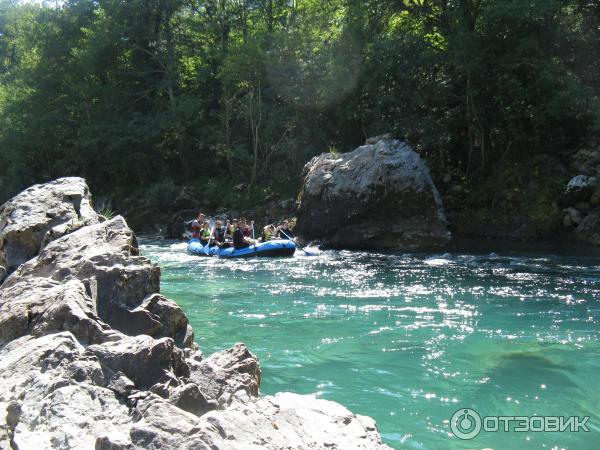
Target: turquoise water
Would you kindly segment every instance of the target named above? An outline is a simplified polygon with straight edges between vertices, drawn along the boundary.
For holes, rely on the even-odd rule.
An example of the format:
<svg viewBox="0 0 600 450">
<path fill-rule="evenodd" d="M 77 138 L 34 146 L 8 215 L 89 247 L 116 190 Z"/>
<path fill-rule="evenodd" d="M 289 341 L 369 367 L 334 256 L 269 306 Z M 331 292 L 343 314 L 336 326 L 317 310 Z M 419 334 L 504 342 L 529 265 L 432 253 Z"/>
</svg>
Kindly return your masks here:
<svg viewBox="0 0 600 450">
<path fill-rule="evenodd" d="M 491 448 L 496 449 L 600 449 L 600 257 L 489 254 L 389 255 L 343 252 L 324 252 L 314 257 L 236 261 L 186 256 L 185 244 L 162 241 L 143 241 L 143 252 L 162 267 L 161 292 L 178 302 L 188 314 L 201 349 L 207 354 L 244 341 L 259 358 L 263 372 L 262 394 L 286 390 L 338 401 L 356 413 L 373 416 L 386 443 L 396 448 L 427 449 Z M 449 422 L 453 412 L 468 406 L 483 416 L 529 416 L 534 415 L 589 416 L 589 433 L 482 432 L 473 440 L 463 442 L 452 435 Z"/>
</svg>

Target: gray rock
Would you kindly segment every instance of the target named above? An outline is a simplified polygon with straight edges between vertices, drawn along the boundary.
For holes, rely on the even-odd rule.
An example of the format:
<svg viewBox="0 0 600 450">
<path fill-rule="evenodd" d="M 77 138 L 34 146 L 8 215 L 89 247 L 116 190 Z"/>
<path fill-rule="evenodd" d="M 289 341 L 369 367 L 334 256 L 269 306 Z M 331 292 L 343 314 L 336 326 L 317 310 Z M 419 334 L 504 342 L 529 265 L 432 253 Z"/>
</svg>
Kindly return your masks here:
<svg viewBox="0 0 600 450">
<path fill-rule="evenodd" d="M 181 409 L 196 415 L 201 415 L 210 410 L 218 408 L 217 402 L 213 400 L 209 401 L 202 393 L 197 385 L 193 383 L 189 383 L 184 385 L 177 387 L 169 397 L 169 402 Z"/>
<path fill-rule="evenodd" d="M 62 331 L 70 331 L 81 342 L 86 344 L 104 342 L 116 338 L 115 333 L 94 314 L 91 300 L 88 296 L 84 285 L 75 279 L 62 284 L 47 278 L 27 278 L 18 283 L 4 286 L 0 291 L 0 343 L 5 343 L 25 335 L 41 336 Z"/>
<path fill-rule="evenodd" d="M 177 357 L 173 340 L 168 338 L 156 340 L 145 335 L 131 337 L 127 336 L 117 341 L 96 345 L 91 345 L 86 348 L 86 353 L 95 355 L 101 363 L 113 370 L 121 372 L 135 383 L 138 388 L 147 389 L 157 383 L 173 382 L 176 386 L 178 382 L 173 367 L 173 359 Z"/>
<path fill-rule="evenodd" d="M 395 140 L 380 140 L 374 144 L 362 146 L 351 152 L 339 155 L 325 154 L 314 158 L 304 167 L 304 181 L 299 197 L 297 232 L 306 240 L 321 240 L 324 245 L 331 248 L 364 249 L 385 249 L 407 251 L 442 247 L 449 242 L 451 237 L 448 230 L 440 196 L 432 180 L 425 162 L 405 143 Z"/>
<path fill-rule="evenodd" d="M 6 269 L 2 266 L 0 266 L 0 285 L 3 283 L 7 276 L 8 275 Z"/>
<path fill-rule="evenodd" d="M 565 228 L 569 228 L 573 226 L 573 223 L 570 216 L 568 214 L 564 216 L 563 221 L 563 225 Z"/>
<path fill-rule="evenodd" d="M 600 207 L 591 211 L 581 222 L 575 230 L 575 237 L 578 241 L 596 246 L 600 246 Z"/>
<path fill-rule="evenodd" d="M 237 344 L 230 349 L 216 353 L 198 363 L 193 357 L 186 360 L 190 369 L 190 380 L 198 386 L 207 399 L 216 400 L 219 406 L 223 407 L 228 405 L 235 400 L 245 401 L 258 396 L 261 377 L 261 372 L 258 360 L 243 344 Z"/>
<path fill-rule="evenodd" d="M 567 213 L 572 223 L 576 225 L 580 224 L 583 219 L 583 214 L 578 209 L 571 207 L 567 209 Z"/>
<path fill-rule="evenodd" d="M 17 339 L 0 348 L 0 370 L 3 375 L 3 382 L 0 386 L 0 415 L 6 444 L 12 439 L 14 448 L 54 448 L 69 449 L 92 448 L 100 449 L 217 448 L 222 449 L 255 448 L 262 445 L 266 448 L 388 448 L 381 444 L 374 422 L 370 419 L 354 415 L 338 404 L 308 396 L 284 394 L 243 403 L 235 401 L 227 410 L 208 412 L 200 418 L 153 394 L 140 392 L 133 407 L 128 407 L 114 391 L 103 386 L 109 383 L 98 360 L 86 357 L 86 351 L 68 331 L 36 338 L 28 336 Z M 192 389 L 184 386 L 172 395 L 182 401 Z M 84 372 L 74 380 L 73 373 Z M 192 393 L 187 400 L 194 398 Z"/>
<path fill-rule="evenodd" d="M 78 280 L 83 282 L 99 317 L 112 328 L 129 335 L 145 334 L 160 337 L 171 337 L 182 345 L 192 345 L 193 335 L 184 314 L 177 305 L 162 298 L 152 299 L 153 295 L 159 292 L 160 269 L 146 258 L 139 255 L 137 240 L 122 217 L 118 216 L 111 220 L 78 230 L 47 245 L 37 258 L 31 260 L 21 266 L 4 282 L 3 289 L 18 283 L 25 279 L 36 277 L 50 278 L 59 282 Z M 165 319 L 165 323 L 161 322 L 161 315 Z"/>
<path fill-rule="evenodd" d="M 568 206 L 572 206 L 579 202 L 586 202 L 590 199 L 598 184 L 598 179 L 594 177 L 590 177 L 585 175 L 579 175 L 572 178 L 569 182 L 560 200 L 561 205 Z"/>
<path fill-rule="evenodd" d="M 326 448 L 337 449 L 390 449 L 381 442 L 375 422 L 370 418 L 353 414 L 349 410 L 334 402 L 318 399 L 313 396 L 305 396 L 289 393 L 281 393 L 246 403 L 236 403 L 226 410 L 210 412 L 201 417 L 199 427 L 203 430 L 217 430 L 218 434 L 213 432 L 208 437 L 192 435 L 185 448 L 204 448 L 199 444 L 224 449 L 252 448 L 259 449 L 322 449 Z"/>
<path fill-rule="evenodd" d="M 153 334 L 147 333 L 156 338 L 165 337 L 169 337 L 174 339 L 177 346 L 184 348 L 192 347 L 194 344 L 194 334 L 186 315 L 176 303 L 158 294 L 154 294 L 144 300 L 141 307 L 156 317 L 160 326 L 158 330 Z"/>
<path fill-rule="evenodd" d="M 97 436 L 109 429 L 114 436 L 127 436 L 131 420 L 127 408 L 118 400 L 113 392 L 99 385 L 103 382 L 101 366 L 97 362 L 83 357 L 84 349 L 70 332 L 64 332 L 36 338 L 25 336 L 10 342 L 0 349 L 0 371 L 4 380 L 0 385 L 0 412 L 5 411 L 0 417 L 8 419 L 5 424 L 13 442 L 12 447 L 25 449 L 34 448 L 93 448 Z M 82 381 L 73 380 L 72 375 L 79 370 L 75 366 L 87 367 Z"/>
<path fill-rule="evenodd" d="M 284 393 L 244 403 L 236 402 L 226 409 L 209 412 L 200 417 L 184 412 L 157 396 L 151 395 L 139 401 L 135 409 L 135 423 L 131 430 L 131 438 L 134 445 L 139 448 L 156 449 L 165 448 L 200 449 L 307 449 L 311 448 L 354 449 L 389 449 L 381 440 L 374 421 L 367 417 L 355 415 L 339 404 L 309 396 Z"/>
<path fill-rule="evenodd" d="M 155 395 L 150 395 L 140 400 L 136 405 L 134 412 L 135 422 L 130 431 L 131 440 L 137 448 L 152 449 L 160 449 L 181 448 L 194 433 L 201 432 L 198 423 L 198 417 L 190 413 L 186 412 Z"/>
<path fill-rule="evenodd" d="M 124 438 L 124 437 L 104 435 L 97 438 L 95 445 L 95 450 L 135 450 L 135 446 L 130 442 L 128 437 Z"/>
<path fill-rule="evenodd" d="M 5 267 L 9 273 L 15 270 L 19 265 L 36 256 L 44 245 L 59 237 L 90 224 L 98 223 L 98 217 L 91 206 L 91 197 L 85 180 L 78 178 L 62 178 L 50 183 L 32 186 L 0 206 L 0 265 Z"/>
</svg>

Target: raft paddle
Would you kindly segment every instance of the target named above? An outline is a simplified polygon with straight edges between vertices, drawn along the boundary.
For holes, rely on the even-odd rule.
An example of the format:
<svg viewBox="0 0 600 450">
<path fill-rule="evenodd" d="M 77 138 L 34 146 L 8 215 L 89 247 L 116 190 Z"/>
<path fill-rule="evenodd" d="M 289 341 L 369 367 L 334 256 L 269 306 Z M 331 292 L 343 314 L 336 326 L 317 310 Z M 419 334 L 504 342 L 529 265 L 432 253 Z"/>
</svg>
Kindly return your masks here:
<svg viewBox="0 0 600 450">
<path fill-rule="evenodd" d="M 206 245 L 203 247 L 203 251 L 208 257 L 209 253 L 209 250 L 210 242 L 213 236 L 215 225 L 216 222 L 215 222 L 214 218 L 211 218 L 212 226 L 210 235 Z"/>
</svg>

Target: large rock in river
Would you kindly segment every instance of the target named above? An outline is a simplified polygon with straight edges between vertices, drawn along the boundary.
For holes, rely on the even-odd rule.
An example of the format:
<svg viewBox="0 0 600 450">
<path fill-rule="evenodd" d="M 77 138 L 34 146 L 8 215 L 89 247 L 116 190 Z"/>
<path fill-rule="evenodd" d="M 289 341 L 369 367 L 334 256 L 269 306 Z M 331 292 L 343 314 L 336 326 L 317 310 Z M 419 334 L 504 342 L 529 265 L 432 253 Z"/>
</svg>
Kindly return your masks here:
<svg viewBox="0 0 600 450">
<path fill-rule="evenodd" d="M 49 242 L 87 225 L 98 223 L 98 216 L 91 206 L 91 197 L 87 183 L 81 178 L 72 177 L 59 179 L 42 185 L 34 185 L 19 194 L 0 207 L 0 266 L 4 266 L 8 272 L 12 272 L 21 264 L 38 254 L 41 248 Z"/>
<path fill-rule="evenodd" d="M 304 169 L 304 181 L 299 197 L 297 232 L 305 240 L 321 240 L 324 246 L 331 248 L 362 249 L 380 249 L 410 251 L 442 247 L 450 241 L 451 236 L 447 228 L 441 199 L 423 159 L 405 143 L 390 139 L 382 139 L 373 144 L 362 146 L 351 152 L 339 155 L 329 153 L 313 158 Z"/>
</svg>

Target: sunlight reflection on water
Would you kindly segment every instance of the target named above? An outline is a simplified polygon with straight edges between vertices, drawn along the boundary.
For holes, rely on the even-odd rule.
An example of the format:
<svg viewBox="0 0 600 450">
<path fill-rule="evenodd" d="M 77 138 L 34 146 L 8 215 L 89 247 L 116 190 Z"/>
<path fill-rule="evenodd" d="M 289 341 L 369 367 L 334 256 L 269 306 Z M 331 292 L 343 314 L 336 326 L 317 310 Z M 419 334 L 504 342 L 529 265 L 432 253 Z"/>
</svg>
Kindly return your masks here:
<svg viewBox="0 0 600 450">
<path fill-rule="evenodd" d="M 600 259 L 595 257 L 513 254 L 483 254 L 394 255 L 359 252 L 324 252 L 315 257 L 298 256 L 286 259 L 226 260 L 186 255 L 186 244 L 142 239 L 143 252 L 162 268 L 161 290 L 184 308 L 196 332 L 196 340 L 206 354 L 242 341 L 260 358 L 263 371 L 262 393 L 290 390 L 339 401 L 355 412 L 374 417 L 387 443 L 398 448 L 466 448 L 462 442 L 449 437 L 448 419 L 458 407 L 473 407 L 485 415 L 561 414 L 590 415 L 597 428 L 590 434 L 508 433 L 481 435 L 471 447 L 539 449 L 556 447 L 600 449 L 597 376 L 600 370 Z"/>
</svg>

